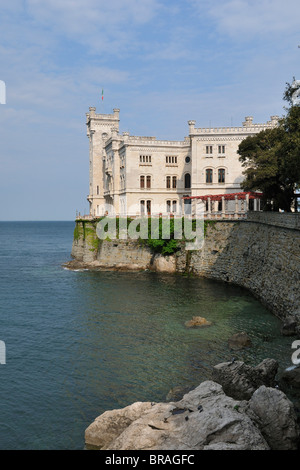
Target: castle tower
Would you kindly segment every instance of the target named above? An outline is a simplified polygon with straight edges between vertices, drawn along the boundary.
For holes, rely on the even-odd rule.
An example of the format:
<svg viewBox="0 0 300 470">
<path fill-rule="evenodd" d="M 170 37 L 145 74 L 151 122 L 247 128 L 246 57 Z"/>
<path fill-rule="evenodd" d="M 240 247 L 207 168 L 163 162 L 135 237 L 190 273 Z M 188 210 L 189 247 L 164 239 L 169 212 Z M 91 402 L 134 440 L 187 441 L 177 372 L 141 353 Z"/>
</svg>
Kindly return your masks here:
<svg viewBox="0 0 300 470">
<path fill-rule="evenodd" d="M 105 156 L 105 144 L 115 131 L 119 132 L 119 109 L 114 109 L 112 114 L 96 114 L 96 107 L 89 107 L 89 113 L 86 113 L 87 135 L 89 139 L 89 195 L 87 196 L 90 206 L 90 215 L 97 216 L 103 215 L 105 202 L 104 201 L 104 164 L 103 160 Z"/>
</svg>

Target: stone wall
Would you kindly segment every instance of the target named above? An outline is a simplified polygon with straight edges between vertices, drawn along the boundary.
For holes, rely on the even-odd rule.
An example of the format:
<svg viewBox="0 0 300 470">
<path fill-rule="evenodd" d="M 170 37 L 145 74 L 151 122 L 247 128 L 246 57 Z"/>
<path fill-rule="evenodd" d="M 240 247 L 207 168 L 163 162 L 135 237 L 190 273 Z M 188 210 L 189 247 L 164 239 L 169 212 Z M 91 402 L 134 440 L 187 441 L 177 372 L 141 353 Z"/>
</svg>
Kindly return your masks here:
<svg viewBox="0 0 300 470">
<path fill-rule="evenodd" d="M 161 272 L 191 273 L 195 275 L 232 283 L 247 288 L 276 314 L 283 319 L 289 315 L 294 316 L 300 324 L 300 292 L 299 288 L 300 244 L 299 214 L 251 213 L 247 220 L 235 221 L 215 221 L 208 224 L 203 249 L 196 251 L 189 251 L 182 249 L 175 255 L 166 258 L 159 255 L 154 256 L 147 247 L 142 247 L 138 242 L 130 240 L 99 241 L 96 236 L 95 227 L 91 222 L 87 223 L 77 222 L 75 232 L 72 254 L 75 263 L 95 268 L 132 269 L 151 269 Z"/>
<path fill-rule="evenodd" d="M 234 222 L 218 222 L 208 227 L 204 245 L 201 251 L 191 252 L 189 266 L 185 266 L 184 254 L 179 254 L 177 267 L 178 271 L 190 271 L 197 275 L 236 284 L 247 288 L 275 313 L 282 318 L 291 315 L 297 315 L 300 322 L 300 293 L 299 289 L 300 247 L 300 231 L 249 221 Z"/>
<path fill-rule="evenodd" d="M 300 230 L 300 213 L 288 213 L 266 212 L 248 212 L 247 220 L 251 222 L 258 222 L 258 223 L 293 229 Z"/>
</svg>

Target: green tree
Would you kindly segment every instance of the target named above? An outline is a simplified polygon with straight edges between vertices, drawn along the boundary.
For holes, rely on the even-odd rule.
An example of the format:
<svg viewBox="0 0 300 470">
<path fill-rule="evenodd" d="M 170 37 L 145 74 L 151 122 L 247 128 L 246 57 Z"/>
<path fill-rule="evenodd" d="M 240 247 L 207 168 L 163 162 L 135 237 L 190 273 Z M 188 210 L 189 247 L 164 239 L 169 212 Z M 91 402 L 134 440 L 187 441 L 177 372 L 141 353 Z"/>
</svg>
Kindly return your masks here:
<svg viewBox="0 0 300 470">
<path fill-rule="evenodd" d="M 267 204 L 272 201 L 272 209 L 277 210 L 282 209 L 288 212 L 290 211 L 295 197 L 295 191 L 300 187 L 300 107 L 292 105 L 292 88 L 288 83 L 284 95 L 284 99 L 289 102 L 290 107 L 286 108 L 287 114 L 279 122 L 278 127 L 265 130 L 253 136 L 249 136 L 241 142 L 238 149 L 239 159 L 245 169 L 243 173 L 245 178 L 241 186 L 245 190 L 258 190 L 263 192 L 263 202 L 265 210 L 271 207 Z"/>
</svg>

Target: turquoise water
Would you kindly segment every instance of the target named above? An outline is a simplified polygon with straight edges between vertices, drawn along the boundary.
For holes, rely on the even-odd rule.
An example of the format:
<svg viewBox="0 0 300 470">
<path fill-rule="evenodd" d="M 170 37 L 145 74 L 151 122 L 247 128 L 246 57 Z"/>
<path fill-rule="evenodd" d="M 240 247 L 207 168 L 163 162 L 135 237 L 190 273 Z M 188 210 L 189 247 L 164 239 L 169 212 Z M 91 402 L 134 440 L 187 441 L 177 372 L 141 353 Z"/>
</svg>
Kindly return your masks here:
<svg viewBox="0 0 300 470">
<path fill-rule="evenodd" d="M 70 259 L 74 222 L 1 222 L 0 229 L 0 338 L 6 345 L 6 364 L 0 365 L 1 387 L 0 416 L 0 449 L 83 449 L 85 428 L 100 414 L 107 409 L 123 407 L 137 400 L 163 401 L 172 387 L 193 387 L 210 377 L 212 366 L 235 357 L 253 365 L 268 357 L 278 359 L 281 369 L 291 365 L 291 338 L 284 338 L 279 334 L 280 322 L 244 289 L 213 281 L 147 272 L 138 273 L 74 271 L 63 269 L 61 264 Z M 246 331 L 252 339 L 253 347 L 238 353 L 229 351 L 227 340 L 234 332 Z M 184 323 L 197 314 L 213 322 L 212 326 L 201 329 L 187 329 Z"/>
</svg>

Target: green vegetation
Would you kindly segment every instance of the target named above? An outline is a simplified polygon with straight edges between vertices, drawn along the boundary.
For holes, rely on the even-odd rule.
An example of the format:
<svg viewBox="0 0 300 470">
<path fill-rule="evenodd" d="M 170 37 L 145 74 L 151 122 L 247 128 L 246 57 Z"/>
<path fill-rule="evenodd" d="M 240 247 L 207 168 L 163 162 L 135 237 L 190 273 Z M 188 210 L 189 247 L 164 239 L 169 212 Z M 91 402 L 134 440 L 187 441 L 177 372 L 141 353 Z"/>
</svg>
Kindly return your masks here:
<svg viewBox="0 0 300 470">
<path fill-rule="evenodd" d="M 290 104 L 286 116 L 279 120 L 279 125 L 275 128 L 265 130 L 253 136 L 248 137 L 241 142 L 238 152 L 240 156 L 239 160 L 245 168 L 244 173 L 245 179 L 241 186 L 245 190 L 258 190 L 263 192 L 263 209 L 277 211 L 281 209 L 290 213 L 295 196 L 295 192 L 300 188 L 300 107 L 292 105 L 292 95 L 293 89 L 288 83 L 284 94 L 284 99 Z"/>
<path fill-rule="evenodd" d="M 172 255 L 181 249 L 182 243 L 193 240 L 180 239 L 176 239 L 174 218 L 169 219 L 170 227 L 170 233 L 164 233 L 163 218 L 156 219 L 148 218 L 147 220 L 148 226 L 145 234 L 138 239 L 138 242 L 143 246 L 147 246 L 155 253 L 159 253 L 165 256 Z M 90 246 L 91 246 L 90 251 L 98 251 L 100 244 L 103 241 L 98 238 L 96 231 L 97 223 L 102 219 L 89 220 L 77 220 L 74 231 L 74 240 L 82 239 L 87 241 Z M 134 219 L 129 218 L 125 219 L 116 218 L 116 239 L 119 239 L 120 235 L 120 227 L 128 227 Z M 204 221 L 204 236 L 206 236 L 208 226 L 215 228 L 216 221 Z M 155 219 L 157 232 L 155 238 L 151 238 L 151 228 L 153 221 Z M 196 231 L 196 220 L 192 220 L 192 230 Z M 137 224 L 136 231 L 137 233 L 141 232 L 141 226 Z M 108 234 L 104 241 L 112 241 L 112 238 Z M 183 227 L 183 218 L 181 221 Z"/>
</svg>

